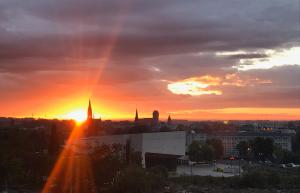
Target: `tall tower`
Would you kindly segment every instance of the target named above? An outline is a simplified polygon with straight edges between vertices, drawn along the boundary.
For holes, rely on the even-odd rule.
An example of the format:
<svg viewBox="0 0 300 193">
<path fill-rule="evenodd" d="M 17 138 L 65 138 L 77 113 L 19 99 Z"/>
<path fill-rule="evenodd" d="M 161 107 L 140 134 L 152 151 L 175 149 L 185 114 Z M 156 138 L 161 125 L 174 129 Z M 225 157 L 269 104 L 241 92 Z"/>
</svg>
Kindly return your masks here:
<svg viewBox="0 0 300 193">
<path fill-rule="evenodd" d="M 136 108 L 135 120 L 134 121 L 137 126 L 138 123 L 138 118 L 139 120 L 138 115 L 138 110 Z"/>
<path fill-rule="evenodd" d="M 159 112 L 156 110 L 154 110 L 153 113 L 153 119 L 152 117 L 153 121 L 153 125 L 156 126 L 159 124 Z"/>
<path fill-rule="evenodd" d="M 93 118 L 92 107 L 90 99 L 89 102 L 87 113 L 87 122 L 86 120 L 87 126 L 87 135 L 90 136 L 95 135 L 96 133 L 95 126 L 93 122 Z"/>
<path fill-rule="evenodd" d="M 170 126 L 172 123 L 171 116 L 169 115 L 168 117 L 167 124 Z"/>
<path fill-rule="evenodd" d="M 91 102 L 89 98 L 89 102 L 87 114 L 87 119 L 88 121 L 93 119 L 93 117 L 91 103 Z"/>
</svg>

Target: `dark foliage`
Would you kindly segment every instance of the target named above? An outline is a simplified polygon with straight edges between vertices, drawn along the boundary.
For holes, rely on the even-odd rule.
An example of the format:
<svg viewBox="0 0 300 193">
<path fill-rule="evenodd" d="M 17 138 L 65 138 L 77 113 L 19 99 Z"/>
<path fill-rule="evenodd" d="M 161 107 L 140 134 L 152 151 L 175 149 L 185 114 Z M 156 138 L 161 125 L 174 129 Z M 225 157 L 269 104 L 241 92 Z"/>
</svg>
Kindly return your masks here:
<svg viewBox="0 0 300 193">
<path fill-rule="evenodd" d="M 214 151 L 214 159 L 221 159 L 223 157 L 224 153 L 224 149 L 222 141 L 220 139 L 212 138 L 214 139 L 209 139 L 206 141 L 206 145 L 207 144 L 213 147 Z"/>
</svg>

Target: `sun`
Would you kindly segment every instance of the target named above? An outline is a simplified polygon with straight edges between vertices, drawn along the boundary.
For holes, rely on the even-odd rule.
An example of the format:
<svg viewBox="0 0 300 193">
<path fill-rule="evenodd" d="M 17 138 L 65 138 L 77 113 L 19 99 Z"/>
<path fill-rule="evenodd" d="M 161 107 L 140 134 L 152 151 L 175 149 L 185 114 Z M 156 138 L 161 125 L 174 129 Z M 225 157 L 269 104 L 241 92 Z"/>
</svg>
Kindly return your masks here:
<svg viewBox="0 0 300 193">
<path fill-rule="evenodd" d="M 77 123 L 81 123 L 85 121 L 87 118 L 86 110 L 85 112 L 83 109 L 78 109 L 80 110 L 77 110 L 67 113 L 65 116 L 66 119 L 72 119 L 76 121 Z"/>
</svg>

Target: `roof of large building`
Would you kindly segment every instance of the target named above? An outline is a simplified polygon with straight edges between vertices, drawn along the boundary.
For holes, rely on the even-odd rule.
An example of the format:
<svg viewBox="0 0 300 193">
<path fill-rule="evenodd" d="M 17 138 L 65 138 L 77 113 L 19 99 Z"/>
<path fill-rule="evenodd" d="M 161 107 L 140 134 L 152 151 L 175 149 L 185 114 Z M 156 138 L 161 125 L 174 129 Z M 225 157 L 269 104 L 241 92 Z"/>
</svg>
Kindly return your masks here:
<svg viewBox="0 0 300 193">
<path fill-rule="evenodd" d="M 219 133 L 215 135 L 218 136 L 249 136 L 266 137 L 270 136 L 268 137 L 283 136 L 290 136 L 293 134 L 287 133 L 283 133 L 279 131 L 275 132 L 271 131 L 273 132 L 267 131 L 269 132 L 257 131 L 241 131 L 239 132 L 235 132 L 237 133 L 231 132 Z"/>
</svg>

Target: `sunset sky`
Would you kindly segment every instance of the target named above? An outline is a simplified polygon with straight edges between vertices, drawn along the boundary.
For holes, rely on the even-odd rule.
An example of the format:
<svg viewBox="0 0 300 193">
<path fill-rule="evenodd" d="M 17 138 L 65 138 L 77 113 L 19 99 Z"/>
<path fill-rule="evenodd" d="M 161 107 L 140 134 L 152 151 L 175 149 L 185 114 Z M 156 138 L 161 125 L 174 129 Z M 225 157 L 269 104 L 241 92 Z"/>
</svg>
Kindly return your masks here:
<svg viewBox="0 0 300 193">
<path fill-rule="evenodd" d="M 136 107 L 141 117 L 149 117 L 154 109 L 159 110 L 161 119 L 165 119 L 170 114 L 172 118 L 197 120 L 218 119 L 267 119 L 290 120 L 300 119 L 300 9 L 299 0 L 255 0 L 249 1 L 237 0 L 215 1 L 207 0 L 193 1 L 171 0 L 121 0 L 117 1 L 107 0 L 25 0 L 0 0 L 0 116 L 59 118 L 69 118 L 78 113 L 86 113 L 89 98 L 91 98 L 95 115 L 104 119 L 133 119 Z"/>
</svg>

